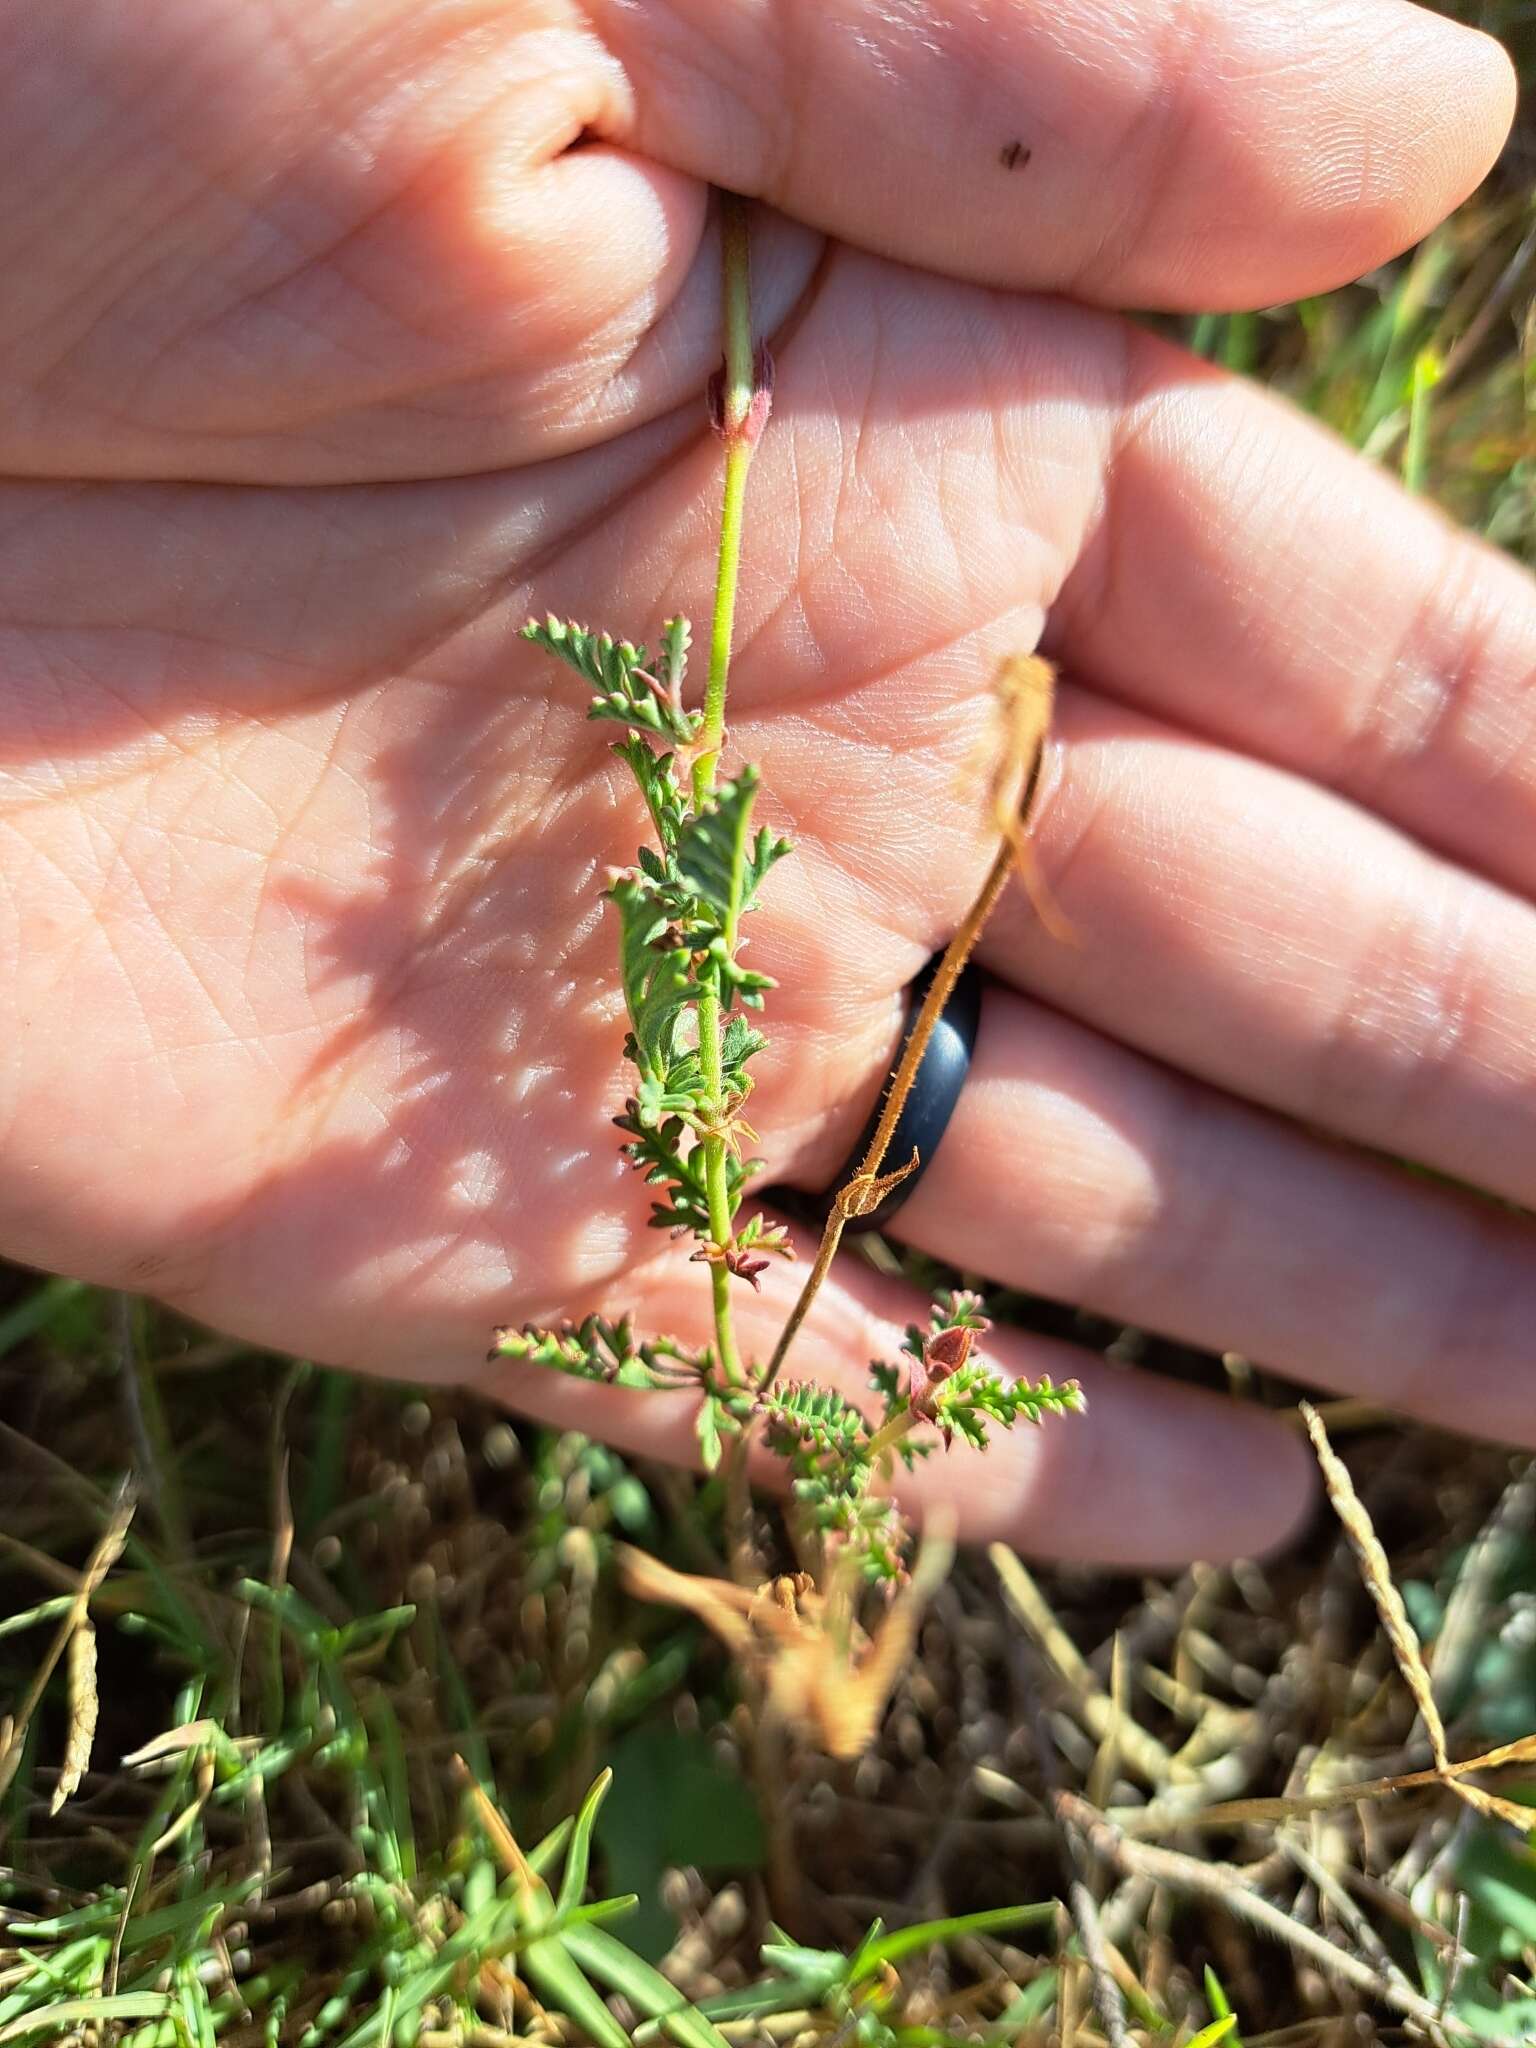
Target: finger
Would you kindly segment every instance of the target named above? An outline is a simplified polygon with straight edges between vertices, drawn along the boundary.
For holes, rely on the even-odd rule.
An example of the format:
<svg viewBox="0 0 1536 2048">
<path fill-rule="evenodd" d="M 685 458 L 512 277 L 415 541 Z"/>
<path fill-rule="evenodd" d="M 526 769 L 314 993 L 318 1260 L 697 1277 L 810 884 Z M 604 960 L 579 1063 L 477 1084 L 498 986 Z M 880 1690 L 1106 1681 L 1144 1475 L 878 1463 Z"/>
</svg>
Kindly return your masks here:
<svg viewBox="0 0 1536 2048">
<path fill-rule="evenodd" d="M 1294 1378 L 1346 1391 L 1463 1432 L 1531 1445 L 1536 1439 L 1529 1332 L 1536 1317 L 1536 1225 L 1322 1140 L 1179 1075 L 1062 1016 L 995 986 L 988 991 L 972 1068 L 946 1136 L 893 1225 L 894 1235 L 965 1270 L 1217 1351 L 1235 1351 Z"/>
<path fill-rule="evenodd" d="M 1127 701 L 1327 783 L 1515 889 L 1536 890 L 1536 585 L 1507 558 L 1457 530 L 1290 408 L 1141 334 L 1131 342 L 1130 401 L 1112 439 L 1102 513 L 1052 612 L 1051 644 L 1071 665 Z"/>
<path fill-rule="evenodd" d="M 1529 1205 L 1536 1200 L 1536 906 L 1452 867 L 1332 794 L 1069 688 L 1059 697 L 1060 774 L 1039 812 L 1034 841 L 1045 880 L 1077 935 L 1071 944 L 1045 934 L 1019 891 L 1006 900 L 983 945 L 998 971 L 1084 1022 L 1219 1086 L 1333 1132 Z"/>
<path fill-rule="evenodd" d="M 1497 46 L 1424 10 L 1382 0 L 1139 0 L 1113 11 L 1087 0 L 1041 8 L 948 0 L 915 14 L 870 0 L 788 0 L 753 8 L 721 8 L 715 0 L 604 0 L 590 12 L 635 89 L 635 112 L 624 139 L 647 154 L 748 193 L 869 249 L 975 281 L 1066 291 L 1107 304 L 1188 307 L 1266 303 L 1339 284 L 1416 239 L 1475 185 L 1497 154 L 1513 110 L 1512 70 Z"/>
<path fill-rule="evenodd" d="M 905 40 L 868 0 L 754 9 L 604 8 L 598 37 L 575 13 L 370 0 L 358 10 L 202 9 L 156 0 L 123 35 L 106 0 L 86 0 L 62 36 L 13 3 L 0 78 L 0 121 L 17 142 L 0 212 L 0 261 L 17 284 L 0 316 L 0 460 L 14 472 L 318 482 L 475 472 L 593 441 L 695 396 L 718 351 L 718 277 L 701 180 L 722 178 L 880 250 L 1006 285 L 1033 283 L 1134 303 L 1223 304 L 1290 296 L 1354 274 L 1414 238 L 1482 175 L 1509 117 L 1509 67 L 1492 43 L 1397 0 L 1336 0 L 1325 24 L 1310 5 L 1145 0 L 1110 27 L 1085 0 L 1050 23 L 1007 7 L 930 12 L 932 36 Z M 813 277 L 819 237 L 771 216 L 756 243 L 759 326 L 776 330 Z"/>
<path fill-rule="evenodd" d="M 700 180 L 617 145 L 630 95 L 626 80 L 589 31 L 554 8 L 372 0 L 342 10 L 150 0 L 126 27 L 109 0 L 84 0 L 61 25 L 12 2 L 0 12 L 0 127 L 12 141 L 0 213 L 0 465 L 15 474 L 311 482 L 470 474 L 589 443 L 701 394 L 718 352 L 718 260 Z M 776 325 L 817 261 L 819 237 L 779 222 L 757 237 L 759 320 Z"/>
<path fill-rule="evenodd" d="M 958 1445 L 897 1479 L 899 1496 L 919 1512 L 941 1505 L 957 1514 L 962 1541 L 1002 1538 L 1036 1554 L 1138 1568 L 1255 1555 L 1291 1534 L 1311 1499 L 1311 1472 L 1297 1437 L 1261 1410 L 1110 1366 L 1056 1342 L 999 1329 L 987 1336 L 987 1355 L 1006 1375 L 1081 1379 L 1088 1412 L 994 1435 L 984 1453 Z M 474 1382 L 477 1389 L 536 1419 L 591 1432 L 628 1453 L 696 1465 L 696 1397 L 597 1386 L 536 1367 L 494 1360 Z M 928 1319 L 925 1299 L 907 1287 L 845 1260 L 829 1280 L 793 1352 L 786 1378 L 810 1378 L 867 1402 L 870 1359 L 897 1360 L 904 1326 Z M 707 1342 L 707 1294 L 694 1271 L 665 1262 L 625 1298 L 642 1328 L 680 1331 L 686 1341 Z M 799 1271 L 779 1269 L 760 1299 L 743 1292 L 736 1319 L 745 1356 L 766 1359 L 799 1283 Z M 784 1484 L 783 1462 L 761 1451 L 755 1467 L 757 1478 Z"/>
</svg>

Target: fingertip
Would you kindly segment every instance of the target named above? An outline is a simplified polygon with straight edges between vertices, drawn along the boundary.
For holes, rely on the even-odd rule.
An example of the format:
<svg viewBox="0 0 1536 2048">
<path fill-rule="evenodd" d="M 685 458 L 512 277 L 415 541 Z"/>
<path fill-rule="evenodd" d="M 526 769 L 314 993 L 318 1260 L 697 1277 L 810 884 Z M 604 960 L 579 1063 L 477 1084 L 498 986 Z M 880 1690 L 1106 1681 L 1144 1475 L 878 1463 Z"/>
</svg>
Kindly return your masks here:
<svg viewBox="0 0 1536 2048">
<path fill-rule="evenodd" d="M 1509 55 L 1494 37 L 1426 8 L 1394 6 L 1394 33 L 1376 37 L 1355 80 L 1354 102 L 1363 131 L 1374 145 L 1359 172 L 1358 231 L 1367 241 L 1363 268 L 1392 255 L 1427 234 L 1470 196 L 1494 166 L 1509 134 L 1516 107 L 1517 78 Z M 1386 107 L 1396 115 L 1390 127 L 1381 120 Z"/>
<path fill-rule="evenodd" d="M 1166 123 L 1177 135 L 1145 211 L 1127 215 L 1128 231 L 1107 236 L 1077 287 L 1105 303 L 1124 303 L 1129 280 L 1143 302 L 1174 310 L 1227 310 L 1305 296 L 1339 287 L 1403 252 L 1446 218 L 1486 177 L 1508 134 L 1517 95 L 1513 67 L 1497 40 L 1429 9 L 1394 0 L 1336 0 L 1321 21 L 1311 0 L 1284 0 L 1260 10 L 1205 0 L 1170 90 L 1175 106 Z"/>
</svg>

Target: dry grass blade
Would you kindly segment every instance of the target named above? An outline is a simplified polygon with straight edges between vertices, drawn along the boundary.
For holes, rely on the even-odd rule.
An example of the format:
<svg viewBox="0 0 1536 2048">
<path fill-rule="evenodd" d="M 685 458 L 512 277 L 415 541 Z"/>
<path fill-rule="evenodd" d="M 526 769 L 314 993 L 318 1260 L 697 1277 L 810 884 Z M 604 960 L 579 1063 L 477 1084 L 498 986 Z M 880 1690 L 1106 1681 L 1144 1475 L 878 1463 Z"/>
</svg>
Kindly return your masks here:
<svg viewBox="0 0 1536 2048">
<path fill-rule="evenodd" d="M 1536 1736 L 1521 1738 L 1461 1764 L 1450 1761 L 1443 1724 L 1419 1641 L 1390 1572 L 1385 1553 L 1347 1471 L 1330 1446 L 1320 1415 L 1305 1402 L 1300 1409 L 1319 1461 L 1328 1494 L 1354 1550 L 1403 1677 L 1418 1708 L 1430 1742 L 1435 1769 L 1381 1782 L 1389 1792 L 1436 1780 L 1450 1788 L 1467 1806 L 1487 1817 L 1500 1819 L 1527 1834 L 1536 1823 L 1536 1811 L 1466 1781 L 1469 1772 L 1525 1761 L 1536 1755 Z"/>
<path fill-rule="evenodd" d="M 1464 1781 L 1473 1773 L 1536 1761 L 1536 1738 L 1533 1734 L 1459 1763 L 1368 1780 L 1345 1782 L 1321 1791 L 1280 1796 L 1240 1798 L 1213 1803 L 1196 1809 L 1180 1806 L 1115 1809 L 1108 1818 L 1124 1833 L 1137 1838 L 1188 1830 L 1221 1829 L 1250 1824 L 1277 1824 L 1370 1801 L 1380 1801 L 1404 1792 L 1447 1786 L 1470 1805 L 1528 1831 L 1536 1822 L 1534 1811 Z"/>
<path fill-rule="evenodd" d="M 1149 1783 L 1160 1786 L 1172 1781 L 1190 1782 L 1196 1776 L 1107 1695 L 1052 1611 L 1026 1567 L 1005 1544 L 990 1545 L 988 1556 L 1001 1581 L 1007 1604 L 1072 1695 L 1085 1726 L 1100 1744 L 1113 1743 L 1121 1759 Z"/>
<path fill-rule="evenodd" d="M 1469 2040 L 1480 2038 L 1461 2023 L 1452 2020 L 1406 1984 L 1388 1979 L 1371 1966 L 1292 1917 L 1250 1888 L 1244 1872 L 1230 1865 L 1131 1840 L 1084 1801 L 1065 1794 L 1062 1802 L 1097 1855 L 1128 1875 L 1141 1875 L 1172 1890 L 1205 1898 L 1257 1932 L 1279 1942 L 1305 1958 L 1327 1978 L 1389 2006 L 1432 2031 L 1432 2036 Z"/>
<path fill-rule="evenodd" d="M 1419 1641 L 1390 1572 L 1388 1561 L 1346 1467 L 1333 1451 L 1320 1415 L 1309 1403 L 1299 1404 L 1330 1500 L 1350 1542 L 1404 1680 L 1423 1719 L 1437 1769 L 1444 1773 L 1449 1763 L 1445 1732 Z"/>
<path fill-rule="evenodd" d="M 56 1666 L 70 1648 L 76 1635 L 87 1622 L 90 1598 L 121 1555 L 137 1501 L 129 1480 L 123 1480 L 114 1497 L 107 1524 L 79 1578 L 71 1605 L 44 1655 L 25 1698 L 12 1719 L 0 1756 L 0 1796 L 9 1788 L 19 1765 L 28 1728 Z M 69 1754 L 76 1749 L 77 1723 L 76 1704 L 72 1688 Z M 94 1735 L 95 1711 L 92 1707 L 87 1742 Z M 93 1635 L 91 1693 L 94 1702 L 94 1639 Z M 71 1768 L 67 1755 L 61 1785 Z M 55 1801 L 54 1812 L 68 1793 Z M 84 1730 L 84 1719 L 79 1720 L 78 1729 Z"/>
<path fill-rule="evenodd" d="M 508 1824 L 462 1757 L 455 1754 L 453 1761 L 454 1774 L 471 1799 L 483 1832 L 507 1874 L 515 1878 L 524 1897 L 531 1896 L 539 1887 L 539 1879 L 527 1861 Z"/>
<path fill-rule="evenodd" d="M 100 1702 L 97 1684 L 97 1634 L 88 1617 L 82 1614 L 69 1641 L 67 1677 L 69 1719 L 65 1756 L 48 1811 L 55 1816 L 78 1788 L 90 1763 L 99 1717 Z"/>
<path fill-rule="evenodd" d="M 851 1669 L 833 1665 L 815 1692 L 814 1724 L 830 1755 L 843 1761 L 858 1758 L 873 1743 L 890 1696 L 911 1660 L 923 1611 L 948 1574 L 955 1556 L 952 1529 L 935 1527 L 932 1520 L 906 1586 L 898 1594 L 863 1658 Z"/>
<path fill-rule="evenodd" d="M 208 1747 L 217 1741 L 249 1754 L 261 1745 L 258 1737 L 231 1737 L 212 1719 L 204 1718 L 167 1729 L 140 1747 L 123 1755 L 121 1762 L 127 1768 L 142 1768 L 171 1761 L 188 1751 Z"/>
</svg>

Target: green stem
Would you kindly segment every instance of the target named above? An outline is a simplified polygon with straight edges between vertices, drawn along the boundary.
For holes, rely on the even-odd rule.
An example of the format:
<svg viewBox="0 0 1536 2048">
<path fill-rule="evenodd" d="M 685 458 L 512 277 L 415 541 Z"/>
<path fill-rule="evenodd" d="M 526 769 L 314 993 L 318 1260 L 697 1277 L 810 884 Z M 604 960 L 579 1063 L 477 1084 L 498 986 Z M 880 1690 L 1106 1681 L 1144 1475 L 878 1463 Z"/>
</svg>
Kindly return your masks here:
<svg viewBox="0 0 1536 2048">
<path fill-rule="evenodd" d="M 726 1171 L 726 1142 L 719 1136 L 703 1138 L 706 1190 L 712 1240 L 722 1249 L 732 1244 L 733 1230 Z M 723 1263 L 710 1262 L 717 1356 L 727 1384 L 739 1388 L 746 1383 L 735 1341 L 730 1291 L 732 1276 Z M 721 1028 L 718 997 L 705 994 L 698 1003 L 700 1060 L 712 1118 L 723 1116 Z"/>
<path fill-rule="evenodd" d="M 715 595 L 704 711 L 692 773 L 694 804 L 701 804 L 713 789 L 723 732 L 739 570 L 746 482 L 754 445 L 754 439 L 743 433 L 754 392 L 754 359 L 750 306 L 747 216 L 745 202 L 735 194 L 722 194 L 722 243 L 725 349 L 725 371 L 722 409 L 726 454 Z"/>
<path fill-rule="evenodd" d="M 903 1438 L 915 1427 L 917 1418 L 908 1408 L 884 1423 L 870 1440 L 865 1454 L 872 1465 L 876 1465 Z"/>
<path fill-rule="evenodd" d="M 725 727 L 725 711 L 742 540 L 745 489 L 754 438 L 744 432 L 755 388 L 749 283 L 747 206 L 736 194 L 722 195 L 722 240 L 725 370 L 723 409 L 726 457 L 708 676 L 703 717 L 691 776 L 694 805 L 700 808 L 712 795 Z M 724 1120 L 720 1003 L 711 993 L 698 1002 L 699 1054 L 711 1122 Z M 702 1140 L 711 1235 L 717 1248 L 726 1249 L 733 1240 L 733 1220 L 728 1189 L 726 1139 L 711 1135 Z M 722 1262 L 710 1263 L 717 1356 L 727 1384 L 739 1388 L 745 1381 L 735 1340 L 730 1292 L 732 1276 Z"/>
</svg>

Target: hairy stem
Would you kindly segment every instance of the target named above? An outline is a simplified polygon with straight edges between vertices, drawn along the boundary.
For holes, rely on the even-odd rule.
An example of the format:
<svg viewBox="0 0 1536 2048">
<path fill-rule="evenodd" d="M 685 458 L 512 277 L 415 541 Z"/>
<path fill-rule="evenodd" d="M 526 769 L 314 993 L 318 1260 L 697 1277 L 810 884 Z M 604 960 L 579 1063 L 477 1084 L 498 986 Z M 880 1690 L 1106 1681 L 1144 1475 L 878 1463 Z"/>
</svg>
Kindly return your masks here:
<svg viewBox="0 0 1536 2048">
<path fill-rule="evenodd" d="M 746 1384 L 735 1341 L 730 1291 L 733 1276 L 722 1262 L 710 1262 L 717 1357 L 728 1386 L 739 1387 Z M 706 1188 L 711 1235 L 715 1245 L 723 1249 L 731 1244 L 733 1231 L 726 1176 L 726 1140 L 711 1136 L 703 1138 Z M 719 1003 L 714 995 L 704 995 L 698 1003 L 700 1062 L 714 1120 L 723 1115 L 721 1033 Z"/>
<path fill-rule="evenodd" d="M 716 583 L 703 720 L 692 770 L 693 800 L 700 805 L 713 789 L 723 735 L 742 536 L 745 487 L 756 437 L 745 432 L 755 384 L 750 302 L 749 245 L 746 204 L 737 194 L 722 193 L 723 313 L 725 356 L 721 425 L 726 451 Z"/>
<path fill-rule="evenodd" d="M 1018 857 L 1013 837 L 1003 838 L 984 883 L 942 957 L 888 1091 L 878 1126 L 858 1169 L 838 1195 L 826 1223 L 817 1255 L 760 1382 L 763 1392 L 773 1385 L 835 1258 L 847 1220 L 858 1213 L 857 1197 L 879 1174 L 896 1127 L 939 1018 L 1010 877 Z M 1019 805 L 1020 819 L 1026 816 L 1038 781 L 1041 752 L 1038 748 Z"/>
<path fill-rule="evenodd" d="M 745 201 L 732 193 L 722 195 L 722 274 L 725 357 L 723 411 L 726 457 L 709 664 L 703 720 L 692 770 L 694 807 L 701 807 L 713 792 L 722 742 L 742 538 L 745 485 L 755 440 L 745 430 L 755 386 L 749 284 L 749 242 Z M 721 1015 L 717 996 L 703 996 L 697 1006 L 700 1060 L 711 1122 L 722 1122 L 727 1112 L 722 1086 Z M 702 1140 L 710 1226 L 714 1244 L 723 1251 L 732 1242 L 733 1224 L 727 1182 L 725 1137 L 711 1135 Z M 722 1262 L 710 1263 L 717 1356 L 727 1384 L 740 1387 L 745 1381 L 735 1341 L 730 1293 L 732 1276 Z"/>
</svg>

